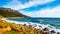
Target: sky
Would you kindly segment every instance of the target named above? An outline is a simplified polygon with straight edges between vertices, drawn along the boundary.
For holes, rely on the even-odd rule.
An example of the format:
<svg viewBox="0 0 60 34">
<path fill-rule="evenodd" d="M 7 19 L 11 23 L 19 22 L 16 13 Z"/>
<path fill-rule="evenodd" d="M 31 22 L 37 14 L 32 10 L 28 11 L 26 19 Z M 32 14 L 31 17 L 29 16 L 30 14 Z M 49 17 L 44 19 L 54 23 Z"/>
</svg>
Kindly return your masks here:
<svg viewBox="0 0 60 34">
<path fill-rule="evenodd" d="M 23 14 L 28 16 L 35 17 L 55 17 L 60 18 L 60 0 L 0 0 L 0 7 L 10 8 L 16 10 L 17 10 Z"/>
</svg>

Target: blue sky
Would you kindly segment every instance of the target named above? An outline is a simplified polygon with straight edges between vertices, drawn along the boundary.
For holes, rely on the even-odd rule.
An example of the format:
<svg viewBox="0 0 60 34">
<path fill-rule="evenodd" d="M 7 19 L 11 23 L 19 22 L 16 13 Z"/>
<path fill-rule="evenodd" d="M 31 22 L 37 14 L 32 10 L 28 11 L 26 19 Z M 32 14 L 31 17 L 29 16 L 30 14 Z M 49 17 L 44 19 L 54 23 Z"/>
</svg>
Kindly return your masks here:
<svg viewBox="0 0 60 34">
<path fill-rule="evenodd" d="M 0 0 L 0 7 L 12 8 L 13 9 L 18 10 L 22 13 L 29 16 L 34 17 L 60 17 L 60 0 Z"/>
</svg>

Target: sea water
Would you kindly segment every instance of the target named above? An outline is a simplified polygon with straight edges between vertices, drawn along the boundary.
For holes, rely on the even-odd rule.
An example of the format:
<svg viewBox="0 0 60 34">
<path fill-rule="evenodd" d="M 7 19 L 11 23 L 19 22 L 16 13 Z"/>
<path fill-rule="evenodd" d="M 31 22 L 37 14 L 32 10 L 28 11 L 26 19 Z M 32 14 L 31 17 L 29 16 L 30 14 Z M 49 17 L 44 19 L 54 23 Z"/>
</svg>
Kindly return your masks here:
<svg viewBox="0 0 60 34">
<path fill-rule="evenodd" d="M 25 24 L 30 24 L 34 26 L 35 28 L 39 28 L 38 25 L 41 25 L 42 27 L 42 29 L 46 27 L 47 27 L 51 30 L 53 30 L 57 32 L 60 31 L 60 18 L 7 18 L 5 19 L 11 22 L 22 24 L 24 23 Z"/>
</svg>

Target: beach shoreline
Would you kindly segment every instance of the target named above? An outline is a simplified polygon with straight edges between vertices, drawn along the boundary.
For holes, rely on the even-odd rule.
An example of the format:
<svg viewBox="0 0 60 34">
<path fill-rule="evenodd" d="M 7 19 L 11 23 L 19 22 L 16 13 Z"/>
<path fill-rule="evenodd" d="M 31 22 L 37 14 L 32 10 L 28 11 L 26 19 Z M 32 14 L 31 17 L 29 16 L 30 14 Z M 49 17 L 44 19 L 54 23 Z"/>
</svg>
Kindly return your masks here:
<svg viewBox="0 0 60 34">
<path fill-rule="evenodd" d="M 1 19 L 7 21 L 8 22 L 18 24 L 22 24 L 23 25 L 24 24 L 29 25 L 33 25 L 31 26 L 37 29 L 39 29 L 44 32 L 47 32 L 47 31 L 42 30 L 47 28 L 49 31 L 48 32 L 49 32 L 53 31 L 57 34 L 57 32 L 60 32 L 60 31 L 56 31 L 53 29 L 51 30 L 47 25 L 46 28 L 44 24 L 43 24 L 31 23 L 24 22 L 26 23 L 22 22 L 14 21 L 10 20 L 6 20 L 6 18 L 3 18 L 5 19 Z M 37 27 L 36 28 L 36 26 L 37 26 Z M 40 27 L 39 28 L 39 26 L 40 26 Z"/>
</svg>

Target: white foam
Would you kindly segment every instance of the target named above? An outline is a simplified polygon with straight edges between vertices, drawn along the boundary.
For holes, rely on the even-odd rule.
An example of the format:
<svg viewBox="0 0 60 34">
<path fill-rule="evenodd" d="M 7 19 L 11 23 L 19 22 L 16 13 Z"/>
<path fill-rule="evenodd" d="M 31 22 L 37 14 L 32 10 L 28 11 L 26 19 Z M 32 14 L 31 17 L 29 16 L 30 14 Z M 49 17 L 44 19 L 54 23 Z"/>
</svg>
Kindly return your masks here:
<svg viewBox="0 0 60 34">
<path fill-rule="evenodd" d="M 49 24 L 43 25 L 45 24 L 41 24 L 29 22 L 30 23 L 26 22 L 21 22 L 17 21 L 7 20 L 6 18 L 2 19 L 12 23 L 20 24 L 24 24 L 29 25 L 29 24 L 33 26 L 34 28 L 39 29 L 43 29 L 47 27 L 48 28 L 49 28 L 50 31 L 53 30 L 56 32 L 60 32 L 60 29 L 56 29 L 54 26 L 52 26 Z M 42 27 L 39 27 L 40 24 Z M 50 25 L 52 28 L 49 27 Z"/>
</svg>

